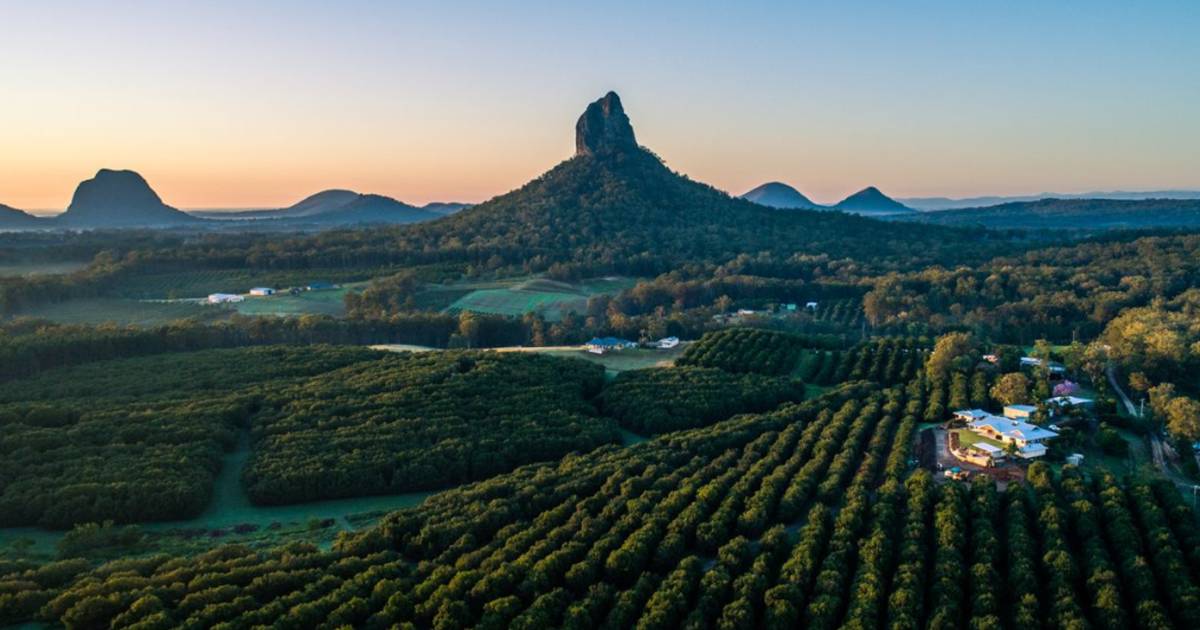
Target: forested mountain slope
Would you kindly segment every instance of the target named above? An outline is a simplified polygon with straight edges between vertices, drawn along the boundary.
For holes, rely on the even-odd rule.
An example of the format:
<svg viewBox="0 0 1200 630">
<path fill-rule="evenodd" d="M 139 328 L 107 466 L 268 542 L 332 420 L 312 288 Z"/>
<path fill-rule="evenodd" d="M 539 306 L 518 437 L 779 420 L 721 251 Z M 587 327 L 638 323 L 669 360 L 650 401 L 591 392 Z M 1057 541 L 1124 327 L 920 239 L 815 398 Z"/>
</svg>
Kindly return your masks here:
<svg viewBox="0 0 1200 630">
<path fill-rule="evenodd" d="M 1035 201 L 1007 203 L 986 207 L 929 212 L 905 216 L 904 219 L 942 225 L 973 225 L 999 229 L 1061 229 L 1091 231 L 1114 229 L 1158 227 L 1200 227 L 1200 199 L 1155 199 L 1133 200 L 1101 199 L 1042 199 Z"/>
</svg>

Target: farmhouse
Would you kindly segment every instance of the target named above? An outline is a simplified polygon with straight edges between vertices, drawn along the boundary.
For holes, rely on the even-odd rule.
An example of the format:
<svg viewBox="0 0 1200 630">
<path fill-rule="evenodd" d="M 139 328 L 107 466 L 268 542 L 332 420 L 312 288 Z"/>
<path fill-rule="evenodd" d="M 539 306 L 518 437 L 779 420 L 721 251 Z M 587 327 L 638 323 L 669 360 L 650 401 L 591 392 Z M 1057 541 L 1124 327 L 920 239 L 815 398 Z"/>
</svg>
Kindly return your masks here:
<svg viewBox="0 0 1200 630">
<path fill-rule="evenodd" d="M 207 298 L 207 303 L 212 304 L 216 304 L 235 303 L 244 301 L 244 297 L 236 294 L 220 293 L 209 294 Z"/>
<path fill-rule="evenodd" d="M 679 337 L 671 336 L 656 341 L 651 344 L 652 347 L 660 349 L 668 349 L 677 347 L 681 341 L 677 338 Z"/>
<path fill-rule="evenodd" d="M 604 354 L 608 352 L 638 347 L 635 342 L 630 341 L 613 337 L 606 337 L 604 338 L 592 338 L 586 345 L 587 351 L 594 354 Z"/>
<path fill-rule="evenodd" d="M 1017 456 L 1027 459 L 1031 459 L 1043 456 L 1046 452 L 1045 442 L 1058 436 L 1057 432 L 1019 420 L 989 415 L 972 421 L 969 426 L 970 430 L 980 436 L 1005 444 L 1013 443 L 1017 448 Z"/>
<path fill-rule="evenodd" d="M 270 296 L 275 294 L 275 289 L 271 288 L 261 287 L 252 288 L 249 292 L 251 296 Z"/>
</svg>

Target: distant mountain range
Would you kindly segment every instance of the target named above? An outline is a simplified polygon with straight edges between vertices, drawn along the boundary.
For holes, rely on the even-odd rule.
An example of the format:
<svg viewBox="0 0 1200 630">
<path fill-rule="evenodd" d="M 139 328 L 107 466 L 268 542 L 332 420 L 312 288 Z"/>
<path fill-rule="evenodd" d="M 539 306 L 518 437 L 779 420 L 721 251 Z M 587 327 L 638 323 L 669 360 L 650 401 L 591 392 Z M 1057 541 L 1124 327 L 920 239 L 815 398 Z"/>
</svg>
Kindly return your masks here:
<svg viewBox="0 0 1200 630">
<path fill-rule="evenodd" d="M 412 223 L 436 219 L 467 207 L 468 204 L 436 202 L 420 207 L 409 205 L 387 196 L 372 194 L 363 194 L 348 190 L 332 189 L 314 194 L 286 208 L 265 210 L 233 211 L 205 211 L 194 213 L 207 219 L 232 220 L 270 220 L 291 223 L 320 224 L 398 223 Z"/>
<path fill-rule="evenodd" d="M 868 187 L 831 206 L 823 206 L 812 201 L 793 187 L 780 182 L 768 182 L 742 195 L 743 199 L 768 207 L 784 209 L 835 210 L 868 216 L 886 216 L 916 212 L 912 209 L 884 194 L 876 187 Z"/>
<path fill-rule="evenodd" d="M 930 197 L 900 198 L 898 200 L 908 206 L 921 211 L 936 211 L 994 206 L 1007 203 L 1037 201 L 1045 199 L 1101 199 L 1124 200 L 1171 199 L 1185 200 L 1190 199 L 1200 199 L 1200 191 L 1184 190 L 1162 190 L 1158 191 L 1098 191 L 1083 193 L 1043 193 L 1032 195 L 1002 196 L 985 196 L 962 198 Z"/>
<path fill-rule="evenodd" d="M 897 218 L 907 221 L 917 221 L 942 225 L 977 226 L 999 229 L 1066 229 L 1092 231 L 1160 227 L 1174 228 L 1185 227 L 1200 227 L 1200 199 L 1146 199 L 1132 200 L 1110 199 L 1042 199 L 1037 201 L 1013 202 L 984 207 L 918 213 Z"/>
<path fill-rule="evenodd" d="M 266 210 L 185 212 L 165 204 L 141 175 L 133 171 L 102 169 L 94 177 L 79 184 L 66 211 L 56 216 L 40 217 L 0 204 L 0 230 L 198 227 L 220 228 L 236 221 L 255 221 L 256 227 L 296 228 L 309 225 L 326 226 L 377 223 L 399 224 L 434 220 L 461 210 L 468 204 L 439 202 L 416 207 L 382 195 L 362 194 L 347 190 L 330 190 L 315 194 L 287 208 Z"/>
</svg>

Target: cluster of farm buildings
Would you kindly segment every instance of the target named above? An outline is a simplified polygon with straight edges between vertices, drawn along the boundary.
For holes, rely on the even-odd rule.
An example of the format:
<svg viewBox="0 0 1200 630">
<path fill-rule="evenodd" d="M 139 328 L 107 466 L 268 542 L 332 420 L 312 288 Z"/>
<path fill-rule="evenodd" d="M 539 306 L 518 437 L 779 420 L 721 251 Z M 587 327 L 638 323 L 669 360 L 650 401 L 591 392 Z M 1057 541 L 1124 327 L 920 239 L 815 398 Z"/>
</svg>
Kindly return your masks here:
<svg viewBox="0 0 1200 630">
<path fill-rule="evenodd" d="M 205 302 L 209 304 L 227 304 L 243 302 L 248 297 L 267 297 L 275 295 L 278 291 L 274 288 L 266 287 L 256 287 L 250 289 L 248 294 L 220 293 L 214 293 L 207 296 Z M 312 291 L 325 290 L 337 288 L 334 284 L 326 282 L 314 282 L 307 285 L 290 289 L 290 293 L 294 295 L 306 291 Z"/>
<path fill-rule="evenodd" d="M 677 347 L 681 341 L 677 337 L 671 336 L 650 342 L 640 343 L 614 337 L 592 338 L 585 346 L 588 352 L 595 354 L 605 354 L 612 352 L 643 347 L 657 349 L 669 349 Z"/>
</svg>

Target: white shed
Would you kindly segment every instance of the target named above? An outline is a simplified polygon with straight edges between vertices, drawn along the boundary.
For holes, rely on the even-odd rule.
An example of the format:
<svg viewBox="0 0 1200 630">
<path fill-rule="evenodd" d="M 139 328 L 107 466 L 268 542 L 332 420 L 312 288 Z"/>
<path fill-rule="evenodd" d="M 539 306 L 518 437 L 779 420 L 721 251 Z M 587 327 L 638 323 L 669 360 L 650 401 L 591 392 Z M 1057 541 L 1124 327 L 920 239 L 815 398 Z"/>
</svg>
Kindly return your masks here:
<svg viewBox="0 0 1200 630">
<path fill-rule="evenodd" d="M 244 297 L 236 294 L 220 293 L 209 294 L 207 298 L 207 303 L 212 304 L 216 304 L 235 303 L 244 301 Z"/>
</svg>

